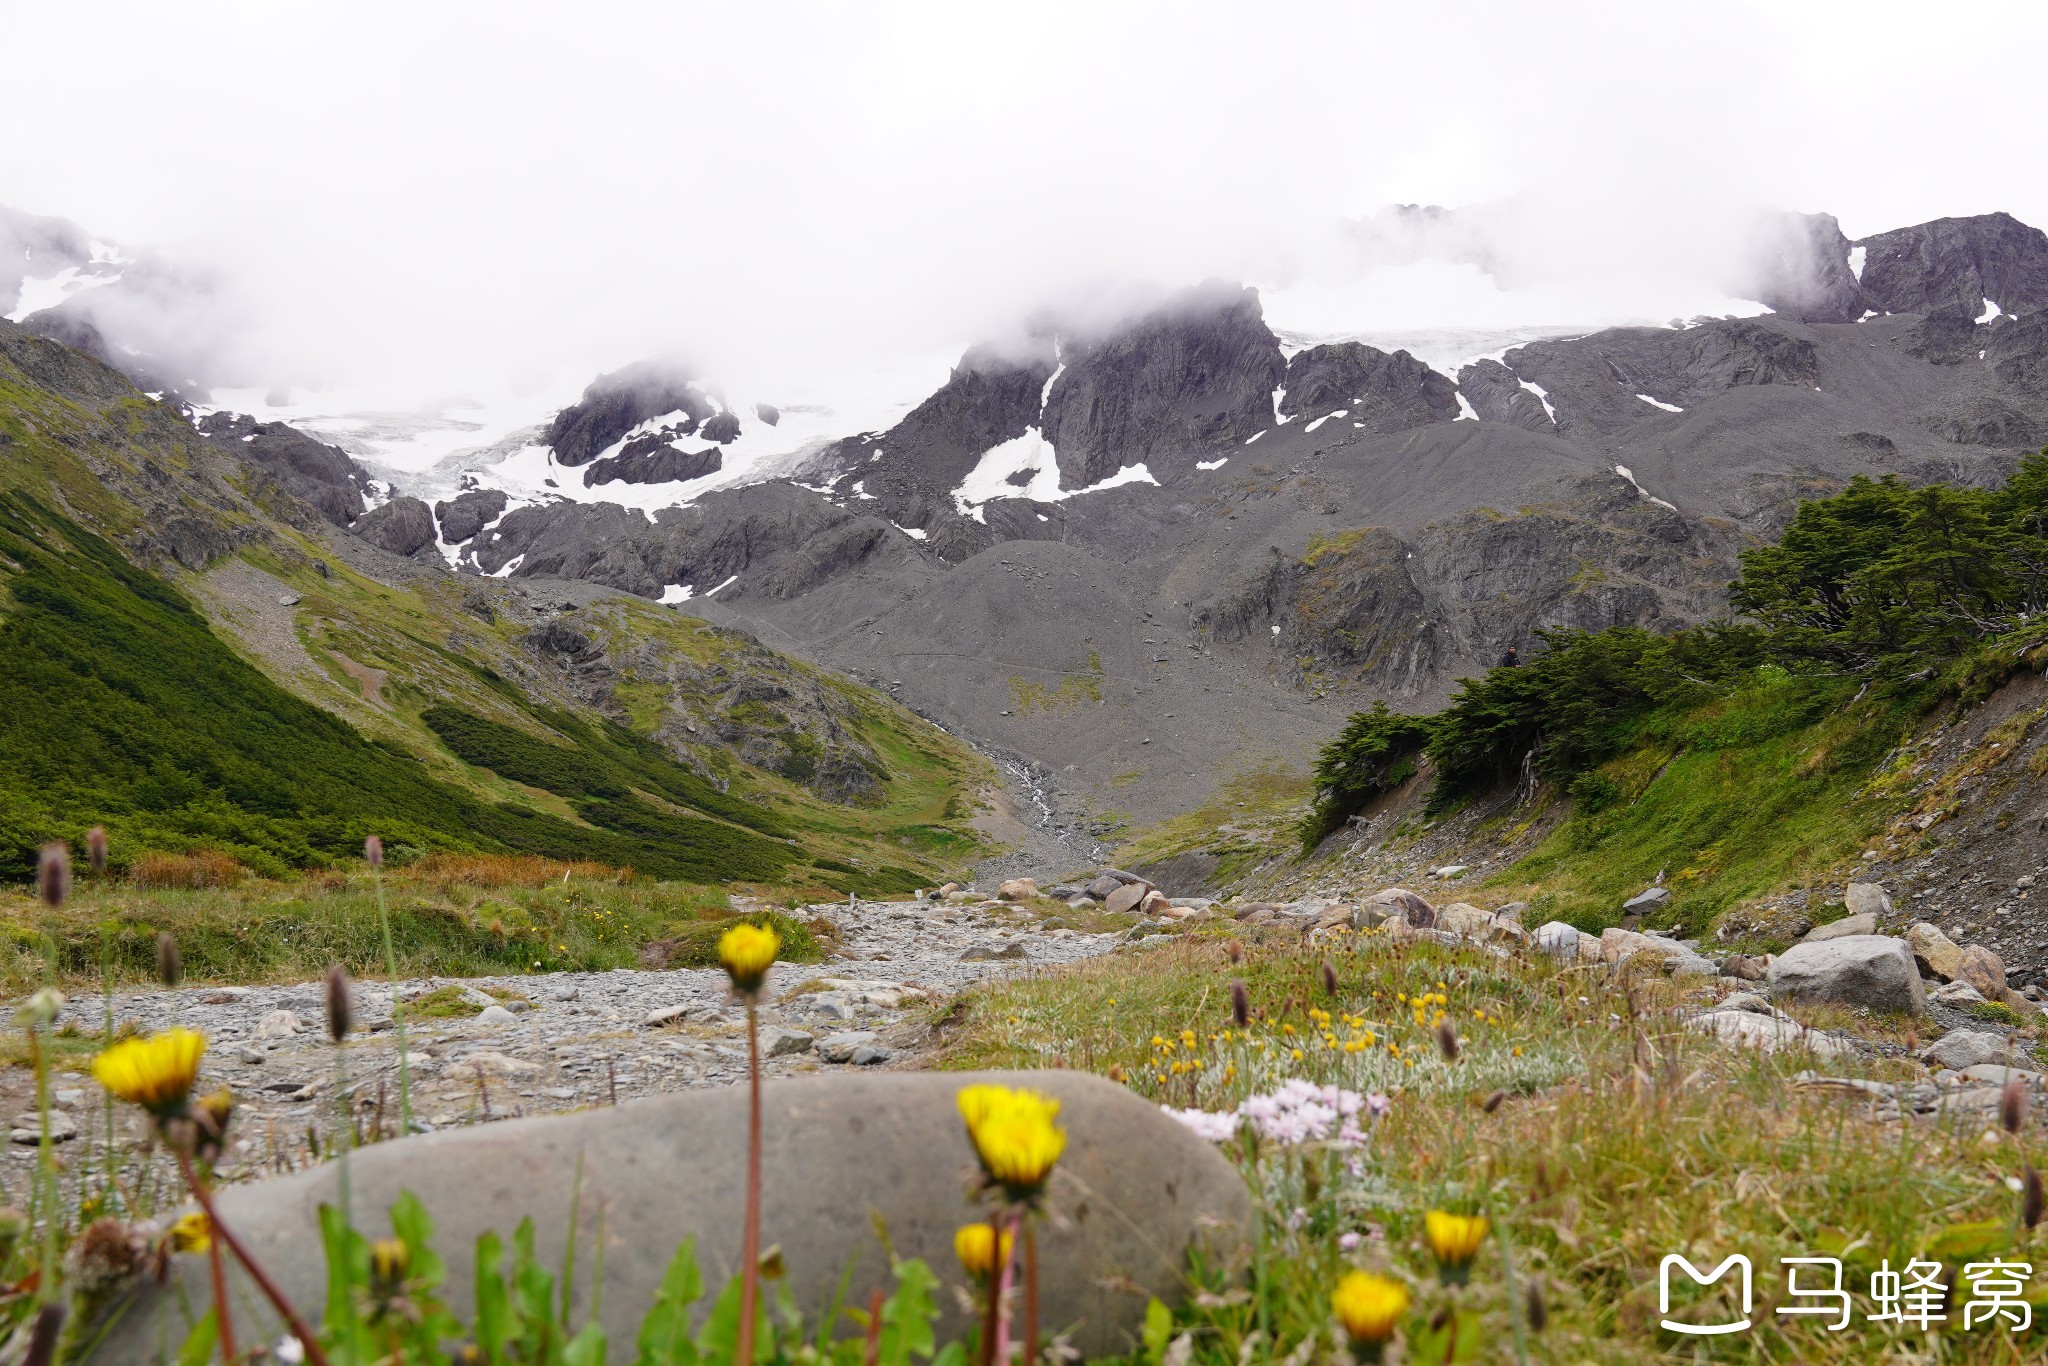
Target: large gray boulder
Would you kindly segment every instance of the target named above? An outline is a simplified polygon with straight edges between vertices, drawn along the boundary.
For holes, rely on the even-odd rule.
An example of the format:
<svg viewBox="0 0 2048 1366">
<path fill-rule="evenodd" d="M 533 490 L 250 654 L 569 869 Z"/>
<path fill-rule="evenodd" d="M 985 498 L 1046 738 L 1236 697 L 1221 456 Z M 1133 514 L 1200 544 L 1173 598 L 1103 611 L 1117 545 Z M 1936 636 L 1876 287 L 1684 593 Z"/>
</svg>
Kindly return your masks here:
<svg viewBox="0 0 2048 1366">
<path fill-rule="evenodd" d="M 1893 906 L 1891 899 L 1886 891 L 1880 884 L 1865 882 L 1851 882 L 1846 886 L 1844 898 L 1845 908 L 1851 917 L 1869 915 L 1874 923 L 1878 922 L 1891 913 Z"/>
<path fill-rule="evenodd" d="M 1823 941 L 1798 943 L 1774 960 L 1767 975 L 1773 999 L 1806 1002 L 1835 1002 L 1902 1014 L 1919 1014 L 1925 1010 L 1925 995 L 1911 950 L 1902 939 L 1876 935 L 1853 935 Z"/>
<path fill-rule="evenodd" d="M 1922 1050 L 1920 1056 L 1923 1061 L 1959 1071 L 1977 1064 L 2005 1063 L 2016 1054 L 2014 1046 L 2004 1034 L 1993 1031 L 1958 1029 L 1950 1032 Z M 2021 1050 L 2017 1056 L 2030 1056 Z"/>
<path fill-rule="evenodd" d="M 764 1092 L 764 1244 L 781 1246 L 794 1301 L 811 1314 L 830 1299 L 850 1266 L 847 1297 L 858 1304 L 889 1279 L 870 1213 L 882 1218 L 899 1256 L 924 1258 L 948 1285 L 963 1282 L 951 1248 L 955 1228 L 975 1215 L 966 1190 L 976 1165 L 953 1098 L 975 1080 L 1029 1086 L 1060 1098 L 1069 1140 L 1040 1228 L 1043 1321 L 1049 1332 L 1073 1328 L 1075 1345 L 1089 1357 L 1134 1350 L 1148 1295 L 1178 1303 L 1189 1250 L 1202 1240 L 1228 1258 L 1249 1237 L 1251 1201 L 1236 1168 L 1208 1144 L 1120 1085 L 1077 1071 L 844 1075 L 770 1083 Z M 448 1265 L 447 1300 L 467 1314 L 473 1303 L 473 1249 L 478 1234 L 495 1228 L 508 1238 L 522 1217 L 532 1216 L 542 1265 L 560 1267 L 580 1161 L 579 1256 L 605 1238 L 602 1323 L 617 1352 L 626 1355 L 677 1245 L 694 1235 L 710 1299 L 736 1270 L 741 1246 L 748 1094 L 736 1088 L 658 1096 L 615 1108 L 467 1128 L 358 1149 L 350 1161 L 357 1225 L 372 1237 L 387 1236 L 386 1210 L 403 1190 L 416 1192 L 436 1222 L 435 1246 Z M 332 1164 L 222 1192 L 221 1211 L 302 1311 L 317 1321 L 325 1292 L 316 1208 L 336 1199 L 336 1169 Z M 107 1363 L 154 1361 L 160 1321 L 182 1322 L 176 1302 L 207 1303 L 206 1261 L 186 1256 L 166 1289 L 145 1288 L 92 1360 Z M 244 1341 L 275 1340 L 279 1330 L 247 1282 L 234 1287 Z M 966 1327 L 953 1294 L 942 1294 L 941 1339 L 963 1337 Z M 591 1269 L 586 1260 L 576 1280 L 581 1313 L 591 1303 Z"/>
<path fill-rule="evenodd" d="M 1876 914 L 1866 912 L 1847 916 L 1840 920 L 1816 927 L 1804 936 L 1804 942 L 1822 942 L 1842 937 L 1874 935 L 1878 926 Z"/>
</svg>

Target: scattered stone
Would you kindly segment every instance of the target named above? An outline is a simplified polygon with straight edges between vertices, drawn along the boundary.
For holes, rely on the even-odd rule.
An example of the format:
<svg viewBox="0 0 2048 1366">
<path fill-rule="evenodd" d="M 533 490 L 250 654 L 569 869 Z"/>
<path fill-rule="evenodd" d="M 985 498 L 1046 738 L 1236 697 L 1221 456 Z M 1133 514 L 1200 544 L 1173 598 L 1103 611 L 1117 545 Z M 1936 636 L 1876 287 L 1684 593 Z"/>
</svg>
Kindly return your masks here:
<svg viewBox="0 0 2048 1366">
<path fill-rule="evenodd" d="M 886 1063 L 893 1058 L 893 1050 L 876 1045 L 867 1045 L 855 1050 L 849 1060 L 853 1066 L 871 1066 Z"/>
<path fill-rule="evenodd" d="M 60 1109 L 75 1109 L 83 1103 L 86 1093 L 80 1088 L 55 1088 L 52 1092 L 53 1104 Z"/>
<path fill-rule="evenodd" d="M 1958 1029 L 1950 1032 L 1923 1049 L 1919 1055 L 1922 1060 L 1931 1064 L 1961 1071 L 1976 1064 L 2003 1063 L 2014 1054 L 2012 1047 L 2005 1035 L 1992 1031 Z"/>
<path fill-rule="evenodd" d="M 1034 899 L 1041 895 L 1034 878 L 1014 878 L 1003 881 L 999 886 L 997 894 L 999 900 L 1016 902 Z"/>
<path fill-rule="evenodd" d="M 1725 998 L 1718 1008 L 1724 1010 L 1740 1010 L 1752 1013 L 1776 1017 L 1779 1013 L 1765 998 L 1752 992 L 1738 991 Z"/>
<path fill-rule="evenodd" d="M 258 1022 L 254 1036 L 260 1040 L 289 1038 L 304 1031 L 306 1027 L 296 1014 L 289 1010 L 279 1009 L 268 1013 Z"/>
<path fill-rule="evenodd" d="M 1720 970 L 1723 975 L 1750 981 L 1762 981 L 1766 979 L 1769 963 L 1764 955 L 1736 955 L 1730 956 L 1721 962 Z"/>
<path fill-rule="evenodd" d="M 1891 898 L 1880 884 L 1867 882 L 1851 882 L 1845 888 L 1844 904 L 1851 917 L 1870 916 L 1874 927 L 1893 911 Z"/>
<path fill-rule="evenodd" d="M 479 1050 L 463 1056 L 453 1067 L 458 1074 L 493 1074 L 505 1077 L 521 1077 L 537 1072 L 540 1066 L 535 1062 L 491 1050 Z"/>
<path fill-rule="evenodd" d="M 239 1046 L 235 1051 L 235 1055 L 238 1061 L 245 1065 L 263 1065 L 267 1060 L 267 1054 L 257 1049 L 246 1046 Z"/>
<path fill-rule="evenodd" d="M 549 985 L 547 992 L 550 999 L 559 1002 L 570 1002 L 579 999 L 580 993 L 579 987 L 574 982 L 557 982 Z"/>
<path fill-rule="evenodd" d="M 681 1023 L 690 1013 L 693 1007 L 683 1004 L 677 1004 L 658 1008 L 647 1013 L 643 1021 L 645 1027 L 660 1028 Z"/>
<path fill-rule="evenodd" d="M 1972 986 L 1989 1001 L 2004 1001 L 2007 993 L 2006 968 L 2000 956 L 1983 945 L 1968 945 L 1961 949 L 1956 977 Z"/>
<path fill-rule="evenodd" d="M 41 1140 L 41 1118 L 37 1112 L 26 1112 L 16 1116 L 10 1135 L 11 1142 L 23 1145 L 38 1145 Z M 49 1131 L 52 1142 L 65 1142 L 77 1138 L 79 1131 L 76 1120 L 70 1115 L 54 1109 L 49 1115 Z"/>
<path fill-rule="evenodd" d="M 495 1003 L 481 1010 L 474 1018 L 476 1023 L 490 1027 L 501 1027 L 505 1025 L 517 1023 L 518 1016 L 501 1004 Z"/>
<path fill-rule="evenodd" d="M 1843 919 L 1816 927 L 1804 936 L 1804 942 L 1820 942 L 1853 935 L 1870 935 L 1876 933 L 1877 917 L 1869 912 L 1847 916 Z"/>
<path fill-rule="evenodd" d="M 1030 954 L 1022 939 L 999 945 L 985 944 L 973 946 L 960 955 L 960 962 L 977 962 L 1026 959 Z"/>
<path fill-rule="evenodd" d="M 1171 902 L 1164 894 L 1156 890 L 1147 890 L 1137 909 L 1138 914 L 1150 917 L 1159 916 L 1171 907 Z"/>
<path fill-rule="evenodd" d="M 2039 1083 L 2044 1075 L 2039 1071 L 2008 1066 L 1996 1063 L 1979 1063 L 1958 1069 L 1959 1075 L 1968 1080 L 2002 1086 L 2015 1079 L 2028 1083 Z"/>
<path fill-rule="evenodd" d="M 856 1053 L 864 1049 L 878 1044 L 880 1038 L 874 1031 L 849 1031 L 830 1035 L 815 1043 L 819 1057 L 829 1063 L 847 1063 L 853 1061 Z"/>
<path fill-rule="evenodd" d="M 1111 914 L 1125 914 L 1135 912 L 1146 898 L 1149 889 L 1140 884 L 1122 883 L 1104 899 L 1104 910 Z"/>
<path fill-rule="evenodd" d="M 1435 928 L 1467 938 L 1486 938 L 1494 926 L 1491 913 L 1464 902 L 1455 902 L 1436 908 Z"/>
<path fill-rule="evenodd" d="M 223 987 L 210 990 L 199 998 L 200 1003 L 206 1005 L 238 1005 L 250 995 L 249 989 L 244 987 Z"/>
<path fill-rule="evenodd" d="M 1625 901 L 1622 909 L 1625 914 L 1642 914 L 1664 907 L 1671 899 L 1670 889 L 1660 886 L 1654 886 Z"/>
<path fill-rule="evenodd" d="M 1795 945 L 1773 962 L 1767 975 L 1773 999 L 1813 1002 L 1835 1002 L 1902 1014 L 1919 1014 L 1925 1010 L 1925 995 L 1913 957 L 1904 940 L 1885 936 L 1863 935 Z"/>
<path fill-rule="evenodd" d="M 1085 888 L 1086 895 L 1098 901 L 1106 901 L 1110 895 L 1126 884 L 1104 873 L 1092 880 Z"/>
<path fill-rule="evenodd" d="M 808 1051 L 814 1046 L 813 1036 L 804 1031 L 783 1026 L 769 1026 L 760 1030 L 759 1039 L 762 1056 L 770 1058 L 791 1055 Z"/>
<path fill-rule="evenodd" d="M 941 899 L 951 896 L 964 890 L 960 883 L 954 882 L 948 882 L 938 888 L 935 895 Z"/>
<path fill-rule="evenodd" d="M 1921 921 L 1907 930 L 1905 937 L 1922 974 L 1947 982 L 1954 982 L 1961 969 L 1962 950 L 1933 924 Z"/>
<path fill-rule="evenodd" d="M 1390 919 L 1404 921 L 1410 928 L 1429 928 L 1435 925 L 1435 909 L 1423 898 L 1407 889 L 1395 887 L 1380 891 L 1365 900 L 1360 909 L 1368 926 L 1376 926 Z"/>
<path fill-rule="evenodd" d="M 1497 920 L 1510 920 L 1517 925 L 1522 925 L 1524 915 L 1528 908 L 1526 903 L 1518 901 L 1511 901 L 1495 909 L 1494 914 Z"/>
<path fill-rule="evenodd" d="M 1446 865 L 1430 870 L 1430 876 L 1441 879 L 1450 879 L 1459 877 L 1469 871 L 1469 865 L 1455 864 Z"/>
<path fill-rule="evenodd" d="M 1601 957 L 1601 945 L 1598 939 L 1584 935 L 1574 927 L 1561 921 L 1551 921 L 1538 928 L 1534 936 L 1536 945 L 1541 951 L 1554 957 L 1572 959 L 1583 957 L 1596 958 Z"/>
<path fill-rule="evenodd" d="M 1612 963 L 1620 963 L 1639 953 L 1650 953 L 1662 958 L 1697 956 L 1684 946 L 1670 939 L 1611 927 L 1602 931 L 1600 938 L 1603 958 Z"/>
<path fill-rule="evenodd" d="M 1695 1017 L 1687 1023 L 1690 1028 L 1713 1035 L 1725 1044 L 1735 1047 L 1753 1047 L 1769 1053 L 1788 1048 L 1802 1047 L 1822 1058 L 1833 1058 L 1845 1051 L 1844 1045 L 1824 1033 L 1808 1030 L 1794 1022 L 1739 1009 L 1721 1009 Z"/>
</svg>

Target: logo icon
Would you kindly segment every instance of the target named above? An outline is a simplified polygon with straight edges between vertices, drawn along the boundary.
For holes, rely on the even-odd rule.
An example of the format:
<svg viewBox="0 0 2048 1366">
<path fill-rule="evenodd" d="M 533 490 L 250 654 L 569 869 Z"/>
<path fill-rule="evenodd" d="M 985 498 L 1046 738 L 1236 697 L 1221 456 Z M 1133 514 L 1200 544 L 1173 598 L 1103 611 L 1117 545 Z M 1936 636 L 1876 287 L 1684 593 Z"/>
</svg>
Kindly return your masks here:
<svg viewBox="0 0 2048 1366">
<path fill-rule="evenodd" d="M 1700 1336 L 1715 1335 L 1744 1331 L 1751 1327 L 1750 1315 L 1753 1301 L 1752 1267 L 1749 1259 L 1743 1254 L 1730 1255 L 1710 1272 L 1704 1274 L 1682 1255 L 1669 1253 L 1662 1259 L 1659 1269 L 1659 1309 L 1662 1327 L 1675 1333 Z M 1707 1325 L 1681 1323 L 1669 1318 L 1670 1309 L 1671 1271 L 1674 1266 L 1681 1268 L 1696 1285 L 1708 1286 L 1720 1281 L 1731 1267 L 1740 1269 L 1739 1283 L 1742 1319 L 1734 1323 Z"/>
</svg>

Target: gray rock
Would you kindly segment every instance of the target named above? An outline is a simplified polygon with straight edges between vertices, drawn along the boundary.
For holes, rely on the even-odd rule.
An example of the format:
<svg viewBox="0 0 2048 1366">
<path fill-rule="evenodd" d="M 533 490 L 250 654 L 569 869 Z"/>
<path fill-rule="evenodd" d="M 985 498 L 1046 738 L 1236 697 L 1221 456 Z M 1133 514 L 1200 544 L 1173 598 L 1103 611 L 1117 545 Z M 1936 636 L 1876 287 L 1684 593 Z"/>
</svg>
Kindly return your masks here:
<svg viewBox="0 0 2048 1366">
<path fill-rule="evenodd" d="M 846 1031 L 830 1035 L 816 1043 L 817 1052 L 824 1061 L 831 1063 L 850 1063 L 860 1050 L 878 1044 L 878 1035 L 872 1031 Z"/>
<path fill-rule="evenodd" d="M 2035 1070 L 2007 1066 L 1996 1063 L 1979 1063 L 1958 1069 L 1960 1075 L 1968 1080 L 2001 1086 L 2015 1079 L 2028 1083 L 2039 1083 L 2043 1078 L 2043 1074 Z"/>
<path fill-rule="evenodd" d="M 1833 1057 L 1844 1051 L 1841 1044 L 1826 1034 L 1805 1029 L 1794 1022 L 1738 1009 L 1721 1009 L 1695 1017 L 1687 1025 L 1698 1032 L 1711 1034 L 1728 1046 L 1757 1048 L 1767 1053 L 1790 1048 L 1806 1048 L 1822 1058 Z"/>
<path fill-rule="evenodd" d="M 1624 913 L 1640 914 L 1661 908 L 1670 902 L 1671 896 L 1670 889 L 1660 886 L 1655 886 L 1644 891 L 1626 901 L 1623 906 Z"/>
<path fill-rule="evenodd" d="M 1816 927 L 1804 936 L 1804 942 L 1820 942 L 1855 935 L 1871 935 L 1875 933 L 1877 925 L 1876 915 L 1869 913 L 1847 915 L 1844 919 Z"/>
<path fill-rule="evenodd" d="M 1126 884 L 1120 880 L 1103 874 L 1091 881 L 1085 889 L 1087 895 L 1098 901 L 1103 901 Z"/>
<path fill-rule="evenodd" d="M 657 1008 L 648 1012 L 643 1021 L 644 1026 L 658 1028 L 681 1023 L 689 1014 L 692 1008 L 684 1003 Z"/>
<path fill-rule="evenodd" d="M 984 944 L 971 947 L 961 954 L 960 961 L 969 962 L 1025 959 L 1030 955 L 1022 939 L 1005 944 L 995 945 Z"/>
<path fill-rule="evenodd" d="M 1412 928 L 1429 928 L 1435 925 L 1435 910 L 1429 902 L 1417 894 L 1404 888 L 1394 887 L 1375 893 L 1361 904 L 1360 913 L 1366 927 L 1376 926 L 1390 919 L 1401 920 Z"/>
<path fill-rule="evenodd" d="M 1717 1009 L 1728 1010 L 1740 1010 L 1757 1014 L 1777 1016 L 1778 1012 L 1762 996 L 1746 991 L 1738 991 L 1723 999 Z"/>
<path fill-rule="evenodd" d="M 1795 945 L 1772 963 L 1768 978 L 1773 999 L 1812 1002 L 1836 1002 L 1903 1014 L 1919 1014 L 1925 1010 L 1925 994 L 1911 951 L 1903 940 L 1883 936 L 1863 935 Z"/>
<path fill-rule="evenodd" d="M 1104 899 L 1104 911 L 1113 914 L 1124 914 L 1134 912 L 1144 900 L 1149 889 L 1141 884 L 1127 883 L 1120 885 Z"/>
<path fill-rule="evenodd" d="M 1575 959 L 1584 953 L 1581 942 L 1584 937 L 1575 927 L 1560 921 L 1551 921 L 1538 928 L 1534 936 L 1537 947 L 1545 953 L 1558 958 Z"/>
<path fill-rule="evenodd" d="M 517 1023 L 519 1017 L 502 1005 L 494 1004 L 480 1011 L 474 1018 L 476 1023 L 490 1027 L 499 1027 Z"/>
<path fill-rule="evenodd" d="M 1851 882 L 1846 886 L 1844 900 L 1845 906 L 1851 917 L 1869 915 L 1872 919 L 1873 927 L 1893 910 L 1891 898 L 1880 884 L 1865 882 Z"/>
<path fill-rule="evenodd" d="M 38 1113 L 31 1111 L 16 1115 L 10 1134 L 11 1142 L 21 1145 L 38 1145 L 41 1139 L 41 1120 Z M 50 1139 L 55 1143 L 70 1141 L 78 1137 L 79 1129 L 76 1120 L 70 1115 L 54 1109 L 49 1116 Z"/>
<path fill-rule="evenodd" d="M 981 1079 L 1035 1087 L 1059 1098 L 1071 1140 L 1048 1195 L 1051 1217 L 1040 1224 L 1042 1321 L 1076 1328 L 1073 1345 L 1088 1358 L 1125 1352 L 1137 1338 L 1148 1296 L 1181 1303 L 1189 1252 L 1206 1242 L 1218 1264 L 1237 1254 L 1249 1235 L 1252 1204 L 1231 1163 L 1130 1091 L 1082 1072 L 845 1074 L 769 1084 L 765 1089 L 763 1240 L 784 1249 L 788 1290 L 799 1305 L 822 1305 L 846 1276 L 853 1287 L 888 1285 L 887 1263 L 868 1216 L 880 1215 L 899 1256 L 921 1258 L 954 1281 L 953 1230 L 976 1213 L 957 1178 L 974 1163 L 953 1099 L 962 1085 Z M 612 1342 L 631 1344 L 678 1243 L 694 1236 L 712 1299 L 740 1253 L 748 1098 L 744 1087 L 672 1094 L 577 1114 L 468 1127 L 366 1147 L 351 1155 L 350 1176 L 359 1223 L 371 1237 L 386 1236 L 382 1214 L 403 1190 L 415 1191 L 432 1215 L 452 1305 L 473 1304 L 473 1248 L 480 1232 L 510 1234 L 522 1217 L 534 1219 L 539 1263 L 562 1264 L 573 1185 L 581 1179 L 579 1247 L 587 1251 L 601 1220 L 607 1245 L 601 1321 Z M 221 1191 L 222 1212 L 292 1301 L 316 1313 L 326 1286 L 316 1208 L 337 1201 L 336 1168 L 330 1165 Z M 170 1286 L 145 1285 L 91 1360 L 107 1364 L 155 1360 L 160 1331 L 182 1338 L 181 1305 L 208 1302 L 206 1258 L 176 1258 Z M 274 1340 L 281 1332 L 252 1286 L 235 1271 L 234 1297 L 249 1341 Z M 941 1295 L 940 1341 L 964 1338 L 968 1324 L 951 1295 Z M 582 1263 L 574 1317 L 589 1311 L 593 1277 Z"/>
<path fill-rule="evenodd" d="M 2003 1002 L 2006 997 L 2007 986 L 2005 965 L 2001 957 L 1988 947 L 1973 944 L 1964 946 L 1961 951 L 1957 978 L 1972 985 L 1989 1001 Z"/>
<path fill-rule="evenodd" d="M 2016 1054 L 2005 1035 L 1991 1031 L 1957 1029 L 1946 1034 L 1922 1050 L 1919 1057 L 1928 1063 L 1960 1071 L 1976 1064 L 2003 1063 L 2011 1056 L 2027 1056 L 2022 1049 Z"/>
<path fill-rule="evenodd" d="M 1764 981 L 1767 975 L 1768 963 L 1763 955 L 1746 955 L 1736 954 L 1724 959 L 1720 965 L 1723 975 L 1749 981 Z"/>
<path fill-rule="evenodd" d="M 870 1066 L 885 1063 L 893 1059 L 893 1050 L 876 1045 L 867 1045 L 856 1050 L 850 1058 L 851 1064 L 855 1066 Z"/>
<path fill-rule="evenodd" d="M 768 1026 L 759 1031 L 759 1040 L 762 1056 L 771 1058 L 802 1053 L 810 1050 L 814 1044 L 812 1036 L 805 1031 L 783 1026 Z"/>
<path fill-rule="evenodd" d="M 436 538 L 436 527 L 433 515 L 427 504 L 417 498 L 400 496 L 362 515 L 350 528 L 357 536 L 395 555 L 408 556 L 433 545 Z"/>
<path fill-rule="evenodd" d="M 1974 987 L 1965 982 L 1948 982 L 1929 993 L 1930 1001 L 1954 1007 L 1960 1007 L 1984 1003 L 1986 998 Z"/>
</svg>

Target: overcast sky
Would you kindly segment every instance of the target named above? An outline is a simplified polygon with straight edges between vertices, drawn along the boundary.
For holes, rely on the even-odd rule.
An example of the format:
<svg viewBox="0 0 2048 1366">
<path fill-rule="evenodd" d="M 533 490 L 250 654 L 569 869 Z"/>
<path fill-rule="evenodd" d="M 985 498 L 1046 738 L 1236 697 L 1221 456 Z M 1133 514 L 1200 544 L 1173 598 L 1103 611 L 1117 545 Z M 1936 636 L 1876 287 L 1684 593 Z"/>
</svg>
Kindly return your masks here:
<svg viewBox="0 0 2048 1366">
<path fill-rule="evenodd" d="M 952 346 L 1048 300 L 1123 282 L 1271 276 L 1318 260 L 1339 220 L 1397 201 L 1465 205 L 1522 198 L 1545 233 L 1576 239 L 1582 266 L 1623 237 L 1682 258 L 1737 205 L 1834 211 L 1852 236 L 1942 215 L 2002 210 L 2048 225 L 2048 180 L 2038 174 L 2039 94 L 2025 58 L 2048 47 L 2048 7 L 2032 4 L 1315 4 L 772 4 L 139 4 L 0 1 L 10 115 L 0 133 L 0 202 L 223 266 L 250 300 L 252 341 L 302 366 L 455 385 L 677 349 L 739 372 L 818 364 L 835 355 Z"/>
</svg>

